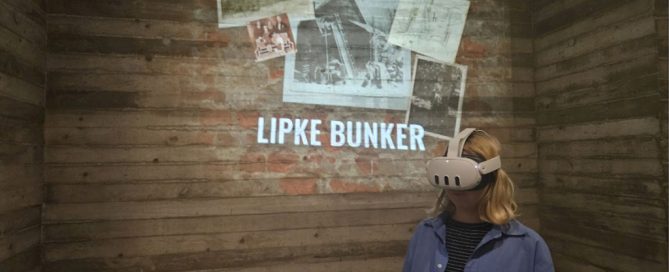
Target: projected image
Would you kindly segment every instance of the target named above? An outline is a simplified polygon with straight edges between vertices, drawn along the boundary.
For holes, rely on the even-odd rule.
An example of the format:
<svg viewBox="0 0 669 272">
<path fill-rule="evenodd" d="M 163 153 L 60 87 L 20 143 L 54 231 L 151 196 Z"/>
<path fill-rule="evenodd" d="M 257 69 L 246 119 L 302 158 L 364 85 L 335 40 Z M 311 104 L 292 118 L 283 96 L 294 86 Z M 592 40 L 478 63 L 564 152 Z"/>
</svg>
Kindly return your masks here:
<svg viewBox="0 0 669 272">
<path fill-rule="evenodd" d="M 357 5 L 365 1 L 345 0 L 316 1 L 316 19 L 300 22 L 294 34 L 300 49 L 297 53 L 286 57 L 283 101 L 288 102 L 401 110 L 407 110 L 411 88 L 411 52 L 388 43 L 387 37 L 394 15 L 395 5 Z"/>
<path fill-rule="evenodd" d="M 459 46 L 470 4 L 468 0 L 441 1 L 427 0 L 401 0 L 398 6 L 395 20 L 392 27 L 389 37 L 389 41 L 394 44 L 404 47 L 433 58 L 449 63 L 454 63 Z"/>
<path fill-rule="evenodd" d="M 288 20 L 288 17 L 285 13 L 280 15 L 253 21 L 248 24 L 247 27 L 251 40 L 254 45 L 254 49 L 256 61 L 261 61 L 286 55 L 287 54 L 296 52 L 296 47 Z"/>
<path fill-rule="evenodd" d="M 222 28 L 246 26 L 248 22 L 259 19 L 286 12 L 294 20 L 300 20 L 313 19 L 314 15 L 313 0 L 255 0 L 251 1 L 243 0 L 217 0 L 218 27 Z"/>
<path fill-rule="evenodd" d="M 414 77 L 415 81 L 411 98 L 410 110 L 407 113 L 407 123 L 423 125 L 425 131 L 425 135 L 446 139 L 453 137 L 459 130 L 462 108 L 462 104 L 465 90 L 466 72 L 466 66 L 448 64 L 435 61 L 421 56 L 417 56 L 414 66 Z"/>
</svg>

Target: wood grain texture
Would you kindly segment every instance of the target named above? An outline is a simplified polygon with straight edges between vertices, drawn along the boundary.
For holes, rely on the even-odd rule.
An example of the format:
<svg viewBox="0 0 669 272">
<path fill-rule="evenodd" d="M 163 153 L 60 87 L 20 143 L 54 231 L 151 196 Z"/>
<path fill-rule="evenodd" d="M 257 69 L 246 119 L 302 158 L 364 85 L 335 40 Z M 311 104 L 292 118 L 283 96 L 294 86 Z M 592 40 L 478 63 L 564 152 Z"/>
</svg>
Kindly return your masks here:
<svg viewBox="0 0 669 272">
<path fill-rule="evenodd" d="M 535 8 L 536 88 L 538 159 L 541 206 L 539 217 L 547 240 L 554 254 L 558 271 L 663 271 L 667 269 L 667 208 L 665 156 L 667 133 L 662 131 L 667 101 L 662 99 L 660 79 L 664 73 L 658 67 L 658 34 L 654 14 L 655 0 L 618 1 L 563 0 L 539 3 Z"/>
<path fill-rule="evenodd" d="M 0 271 L 16 272 L 39 271 L 41 266 L 41 208 L 43 201 L 43 158 L 44 144 L 43 135 L 46 70 L 46 32 L 43 7 L 39 1 L 0 0 Z"/>
<path fill-rule="evenodd" d="M 257 121 L 259 116 L 404 123 L 405 112 L 281 103 L 284 67 L 283 58 L 255 63 L 245 28 L 217 29 L 214 1 L 177 2 L 168 0 L 86 3 L 76 0 L 48 1 L 48 74 L 45 128 L 45 155 L 46 203 L 44 211 L 46 271 L 358 271 L 390 271 L 399 269 L 411 231 L 434 199 L 435 191 L 423 181 L 425 158 L 443 154 L 445 142 L 426 137 L 426 152 L 400 152 L 385 150 L 296 146 L 256 145 Z M 526 211 L 523 221 L 539 230 L 537 185 L 538 155 L 535 134 L 535 102 L 532 26 L 529 3 L 519 0 L 507 1 L 475 0 L 468 16 L 458 61 L 469 66 L 463 125 L 488 129 L 504 143 L 505 168 L 516 181 L 518 202 Z M 326 122 L 322 139 L 328 140 Z M 368 47 L 367 41 L 354 46 Z"/>
</svg>

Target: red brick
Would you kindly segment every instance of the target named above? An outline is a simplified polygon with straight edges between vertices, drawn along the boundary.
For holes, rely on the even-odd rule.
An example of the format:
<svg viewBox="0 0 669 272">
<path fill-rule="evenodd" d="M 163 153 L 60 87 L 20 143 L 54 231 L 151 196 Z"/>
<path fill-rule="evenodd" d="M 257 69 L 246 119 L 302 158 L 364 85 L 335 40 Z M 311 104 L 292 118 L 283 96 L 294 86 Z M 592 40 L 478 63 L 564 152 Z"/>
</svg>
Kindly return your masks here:
<svg viewBox="0 0 669 272">
<path fill-rule="evenodd" d="M 223 43 L 224 44 L 228 44 L 230 41 L 230 37 L 226 32 L 222 31 L 210 31 L 205 33 L 205 36 L 208 41 L 218 41 Z"/>
<path fill-rule="evenodd" d="M 214 145 L 215 143 L 214 139 L 218 137 L 219 136 L 213 133 L 207 132 L 201 131 L 203 132 L 198 132 L 195 137 L 195 142 L 199 144 L 201 144 Z M 174 142 L 178 142 L 178 138 L 175 137 L 171 137 L 170 140 Z"/>
<path fill-rule="evenodd" d="M 231 124 L 232 116 L 231 112 L 227 111 L 203 111 L 199 113 L 198 120 L 201 125 L 209 126 L 214 125 L 227 125 Z"/>
<path fill-rule="evenodd" d="M 284 74 L 284 70 L 283 68 L 275 67 L 270 67 L 269 72 L 269 77 L 271 80 L 283 78 Z"/>
<path fill-rule="evenodd" d="M 322 133 L 319 135 L 319 139 L 322 144 L 322 146 L 325 150 L 326 152 L 331 153 L 338 153 L 341 151 L 341 147 L 332 147 L 330 141 L 330 137 L 329 133 L 320 132 Z"/>
<path fill-rule="evenodd" d="M 265 172 L 265 154 L 257 152 L 248 152 L 240 159 L 239 163 L 239 167 L 241 171 L 250 172 Z"/>
<path fill-rule="evenodd" d="M 461 40 L 461 42 L 458 55 L 462 55 L 464 57 L 484 57 L 486 54 L 486 49 L 485 45 L 472 41 L 470 38 L 464 37 Z"/>
<path fill-rule="evenodd" d="M 215 143 L 216 145 L 227 146 L 235 146 L 239 145 L 239 140 L 229 133 L 225 132 L 221 132 L 217 133 L 202 133 L 198 135 L 198 138 L 202 137 L 207 140 L 208 144 L 210 140 L 213 143 L 214 134 L 216 139 Z M 204 137 L 207 136 L 206 138 Z M 213 139 L 208 139 L 211 138 Z"/>
<path fill-rule="evenodd" d="M 286 148 L 282 150 L 271 153 L 268 157 L 268 169 L 272 172 L 287 173 L 294 169 L 297 164 L 301 162 L 301 156 L 296 153 L 293 149 Z"/>
<path fill-rule="evenodd" d="M 430 155 L 431 153 L 433 157 L 439 156 L 443 156 L 445 153 L 447 146 L 448 143 L 443 141 L 438 143 L 433 147 L 435 148 L 430 149 Z"/>
<path fill-rule="evenodd" d="M 378 173 L 378 163 L 376 160 L 367 158 L 356 158 L 355 160 L 358 171 L 359 174 L 364 175 L 373 175 L 374 173 Z"/>
<path fill-rule="evenodd" d="M 332 180 L 329 184 L 332 192 L 339 193 L 362 192 L 378 192 L 382 189 L 376 184 L 364 184 L 350 181 L 338 180 Z"/>
<path fill-rule="evenodd" d="M 285 178 L 281 179 L 279 184 L 282 191 L 290 195 L 297 195 L 312 194 L 316 193 L 316 179 L 297 179 Z"/>
<path fill-rule="evenodd" d="M 241 112 L 237 112 L 237 120 L 239 125 L 243 128 L 251 129 L 252 128 L 257 128 L 258 122 L 258 118 L 260 117 L 260 113 L 255 111 L 244 111 L 246 112 L 239 111 Z"/>
</svg>

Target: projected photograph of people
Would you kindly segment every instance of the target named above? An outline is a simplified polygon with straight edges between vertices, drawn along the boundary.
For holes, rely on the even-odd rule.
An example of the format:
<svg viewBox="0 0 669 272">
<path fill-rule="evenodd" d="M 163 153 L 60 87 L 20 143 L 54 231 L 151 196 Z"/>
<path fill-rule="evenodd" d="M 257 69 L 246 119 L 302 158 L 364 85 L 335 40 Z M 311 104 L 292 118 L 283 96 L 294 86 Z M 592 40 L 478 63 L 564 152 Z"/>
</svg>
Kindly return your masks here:
<svg viewBox="0 0 669 272">
<path fill-rule="evenodd" d="M 390 1 L 385 5 L 371 5 L 363 1 L 349 0 L 327 0 L 315 2 L 316 20 L 300 21 L 294 32 L 296 41 L 300 49 L 297 54 L 286 56 L 283 101 L 287 102 L 401 110 L 406 110 L 411 92 L 411 54 L 409 50 L 389 44 L 387 39 L 393 19 L 397 1 Z"/>
<path fill-rule="evenodd" d="M 247 26 L 249 35 L 254 46 L 254 50 L 256 61 L 261 61 L 286 55 L 297 51 L 288 19 L 288 17 L 285 13 L 283 14 L 249 22 Z"/>
<path fill-rule="evenodd" d="M 217 0 L 217 4 L 218 24 L 219 28 L 239 27 L 246 26 L 248 22 L 259 19 L 286 12 L 294 20 L 300 20 L 313 19 L 314 15 L 313 0 L 255 0 L 251 1 L 229 0 Z"/>
<path fill-rule="evenodd" d="M 411 98 L 410 108 L 407 112 L 406 121 L 410 124 L 418 124 L 424 127 L 426 135 L 444 139 L 450 139 L 459 131 L 466 78 L 467 67 L 462 65 L 442 63 L 419 55 L 414 62 L 414 79 L 413 92 Z"/>
</svg>

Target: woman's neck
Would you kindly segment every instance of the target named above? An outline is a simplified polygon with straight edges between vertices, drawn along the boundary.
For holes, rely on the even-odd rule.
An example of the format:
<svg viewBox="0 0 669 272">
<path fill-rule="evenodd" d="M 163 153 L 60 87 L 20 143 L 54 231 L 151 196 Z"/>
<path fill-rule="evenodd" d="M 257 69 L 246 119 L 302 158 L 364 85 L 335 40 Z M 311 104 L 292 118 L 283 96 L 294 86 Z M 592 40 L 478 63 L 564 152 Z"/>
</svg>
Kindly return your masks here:
<svg viewBox="0 0 669 272">
<path fill-rule="evenodd" d="M 451 218 L 456 221 L 463 223 L 479 223 L 484 222 L 480 217 L 478 213 L 478 210 L 470 210 L 456 209 Z"/>
</svg>

